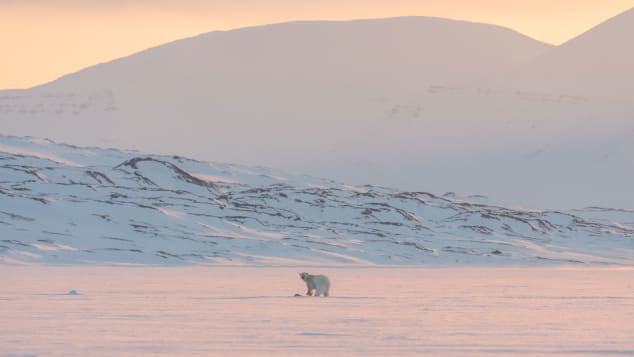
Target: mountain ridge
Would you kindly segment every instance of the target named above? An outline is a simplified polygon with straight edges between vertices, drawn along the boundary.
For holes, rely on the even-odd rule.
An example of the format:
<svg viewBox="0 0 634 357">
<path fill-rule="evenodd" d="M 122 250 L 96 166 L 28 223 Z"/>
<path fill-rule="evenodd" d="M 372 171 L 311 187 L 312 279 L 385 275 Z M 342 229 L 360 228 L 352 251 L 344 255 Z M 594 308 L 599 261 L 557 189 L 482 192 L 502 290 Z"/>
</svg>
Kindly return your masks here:
<svg viewBox="0 0 634 357">
<path fill-rule="evenodd" d="M 481 22 L 429 16 L 395 16 L 397 17 L 377 18 L 364 18 L 348 20 L 303 20 L 289 21 L 267 24 L 248 26 L 225 30 L 214 30 L 196 35 L 170 41 L 154 46 L 134 52 L 128 55 L 95 64 L 61 76 L 51 81 L 22 89 L 0 89 L 0 92 L 7 90 L 31 90 L 45 87 L 53 83 L 79 74 L 94 67 L 111 64 L 161 47 L 175 44 L 184 41 L 194 40 L 218 34 L 225 34 L 234 32 L 255 31 L 275 27 L 295 26 L 328 24 L 369 23 L 404 21 L 430 21 L 440 23 L 458 23 L 495 28 L 499 30 L 515 34 L 526 39 L 531 40 L 547 47 L 553 45 L 533 38 L 514 29 L 494 24 L 490 24 Z"/>
</svg>

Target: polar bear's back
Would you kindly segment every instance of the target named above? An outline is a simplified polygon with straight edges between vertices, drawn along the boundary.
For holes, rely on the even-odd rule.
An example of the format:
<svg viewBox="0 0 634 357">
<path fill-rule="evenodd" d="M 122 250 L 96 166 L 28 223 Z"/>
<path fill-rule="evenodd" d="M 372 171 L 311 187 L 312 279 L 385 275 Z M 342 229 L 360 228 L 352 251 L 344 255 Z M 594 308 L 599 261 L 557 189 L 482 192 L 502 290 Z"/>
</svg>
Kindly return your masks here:
<svg viewBox="0 0 634 357">
<path fill-rule="evenodd" d="M 313 282 L 314 282 L 316 286 L 321 287 L 327 289 L 330 287 L 330 281 L 328 277 L 324 275 L 314 275 L 313 278 Z"/>
</svg>

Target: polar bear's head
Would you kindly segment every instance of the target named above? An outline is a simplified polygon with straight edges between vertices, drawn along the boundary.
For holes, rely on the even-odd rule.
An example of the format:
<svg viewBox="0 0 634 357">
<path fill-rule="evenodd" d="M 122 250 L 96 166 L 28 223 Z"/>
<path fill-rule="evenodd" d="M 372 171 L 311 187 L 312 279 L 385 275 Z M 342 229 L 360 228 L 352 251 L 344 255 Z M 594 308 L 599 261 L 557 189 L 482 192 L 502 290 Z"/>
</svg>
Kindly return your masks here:
<svg viewBox="0 0 634 357">
<path fill-rule="evenodd" d="M 309 276 L 309 274 L 305 272 L 303 272 L 299 274 L 301 278 L 301 279 L 305 281 Z"/>
</svg>

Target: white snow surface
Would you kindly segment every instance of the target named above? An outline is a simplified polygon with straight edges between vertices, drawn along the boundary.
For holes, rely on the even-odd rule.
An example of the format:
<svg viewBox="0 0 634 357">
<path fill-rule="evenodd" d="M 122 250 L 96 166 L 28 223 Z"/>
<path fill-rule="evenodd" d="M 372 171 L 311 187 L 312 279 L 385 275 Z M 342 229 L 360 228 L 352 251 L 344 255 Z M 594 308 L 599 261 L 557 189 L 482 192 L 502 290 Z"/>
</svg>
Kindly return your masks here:
<svg viewBox="0 0 634 357">
<path fill-rule="evenodd" d="M 319 269 L 307 267 L 288 268 L 170 267 L 31 267 L 4 267 L 0 279 L 0 355 L 11 356 L 318 356 L 630 356 L 634 353 L 632 342 L 634 330 L 634 270 L 630 268 L 485 268 L 479 267 L 430 269 L 376 268 Z M 297 274 L 304 270 L 329 275 L 332 285 L 329 298 L 293 297 L 296 292 L 305 293 L 305 285 Z"/>
<path fill-rule="evenodd" d="M 489 201 L 481 196 L 461 197 L 451 194 L 441 196 L 425 192 L 412 192 L 374 186 L 357 187 L 314 177 L 290 174 L 266 168 L 202 162 L 175 156 L 153 155 L 129 151 L 71 146 L 40 139 L 0 136 L 0 262 L 7 264 L 40 264 L 273 265 L 362 266 L 385 265 L 506 265 L 587 264 L 634 265 L 634 212 L 597 207 L 568 211 L 541 210 L 506 207 Z"/>
</svg>

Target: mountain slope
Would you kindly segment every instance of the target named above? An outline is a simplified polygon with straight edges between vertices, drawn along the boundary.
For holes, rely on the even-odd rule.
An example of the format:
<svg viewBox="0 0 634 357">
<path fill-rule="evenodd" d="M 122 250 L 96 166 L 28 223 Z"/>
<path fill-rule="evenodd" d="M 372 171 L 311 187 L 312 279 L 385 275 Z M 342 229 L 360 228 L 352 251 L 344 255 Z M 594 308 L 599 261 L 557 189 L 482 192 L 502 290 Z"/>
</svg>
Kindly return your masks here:
<svg viewBox="0 0 634 357">
<path fill-rule="evenodd" d="M 605 95 L 579 94 L 573 81 L 572 89 L 543 83 L 537 86 L 505 76 L 498 86 L 485 86 L 480 79 L 518 71 L 528 73 L 529 79 L 548 77 L 531 71 L 524 64 L 553 49 L 512 31 L 494 26 L 439 19 L 417 17 L 343 22 L 299 22 L 212 33 L 167 44 L 112 62 L 92 67 L 32 90 L 0 93 L 0 130 L 5 134 L 38 136 L 81 145 L 105 145 L 219 161 L 264 166 L 327 177 L 350 183 L 383 185 L 416 191 L 480 193 L 507 202 L 530 204 L 539 207 L 564 208 L 597 205 L 631 209 L 634 195 L 630 182 L 634 181 L 634 100 L 613 99 L 608 90 Z M 573 67 L 583 56 L 557 67 Z M 629 37 L 615 30 L 615 38 Z M 596 68 L 599 79 L 605 67 Z"/>
<path fill-rule="evenodd" d="M 0 136 L 0 262 L 8 264 L 40 263 L 49 264 L 201 264 L 294 265 L 318 264 L 387 265 L 410 264 L 440 265 L 465 264 L 545 264 L 551 263 L 606 264 L 634 264 L 634 212 L 593 208 L 572 212 L 513 209 L 490 204 L 482 197 L 458 198 L 453 195 L 438 196 L 423 192 L 406 192 L 373 186 L 355 187 L 313 177 L 290 175 L 270 169 L 200 162 L 173 156 L 161 156 L 94 148 L 85 148 L 56 144 L 51 141 Z"/>
<path fill-rule="evenodd" d="M 461 84 L 525 62 L 537 56 L 552 47 L 500 26 L 426 17 L 403 17 L 399 18 L 346 21 L 304 21 L 245 28 L 231 31 L 216 31 L 156 47 L 125 58 L 89 68 L 61 78 L 39 88 L 55 90 L 92 90 L 99 85 L 121 89 L 130 88 L 158 90 L 168 85 L 179 86 L 185 84 L 189 91 L 193 87 L 216 90 L 248 85 L 269 86 L 273 82 L 322 90 L 338 88 L 313 87 L 319 84 L 340 83 L 354 85 L 349 89 L 359 89 L 357 85 L 376 86 L 382 91 L 386 84 L 398 85 L 397 90 L 414 89 L 421 84 L 441 81 L 449 85 Z"/>
<path fill-rule="evenodd" d="M 423 17 L 401 18 L 339 22 L 297 22 L 210 33 L 156 47 L 128 57 L 92 67 L 31 90 L 0 92 L 0 126 L 4 134 L 41 136 L 82 145 L 113 145 L 161 153 L 174 153 L 211 160 L 270 166 L 303 172 L 312 170 L 303 163 L 318 161 L 320 156 L 361 135 L 366 128 L 375 128 L 395 107 L 427 96 L 432 85 L 457 86 L 476 81 L 497 71 L 514 67 L 529 60 L 551 47 L 510 30 L 490 25 Z M 336 172 L 329 171 L 315 173 L 327 176 Z"/>
<path fill-rule="evenodd" d="M 89 68 L 31 90 L 0 93 L 0 120 L 4 133 L 52 137 L 66 141 L 80 140 L 83 145 L 112 142 L 125 146 L 172 153 L 182 147 L 185 154 L 243 163 L 285 167 L 299 156 L 335 146 L 374 120 L 382 118 L 393 101 L 399 102 L 424 95 L 432 84 L 455 86 L 475 81 L 502 69 L 514 67 L 535 57 L 550 47 L 513 31 L 495 26 L 433 18 L 411 17 L 390 19 L 341 22 L 297 22 L 210 33 L 156 47 L 131 56 Z M 210 142 L 193 144 L 214 133 L 223 133 Z M 235 146 L 237 139 L 249 142 L 251 150 Z M 299 154 L 289 154 L 289 146 L 294 145 Z M 277 162 L 261 160 L 267 157 L 275 157 Z"/>
<path fill-rule="evenodd" d="M 634 100 L 634 47 L 629 40 L 634 32 L 634 8 L 608 20 L 574 39 L 562 45 L 548 51 L 522 70 L 522 77 L 523 85 L 553 91 L 560 91 L 585 95 L 609 96 Z"/>
</svg>

